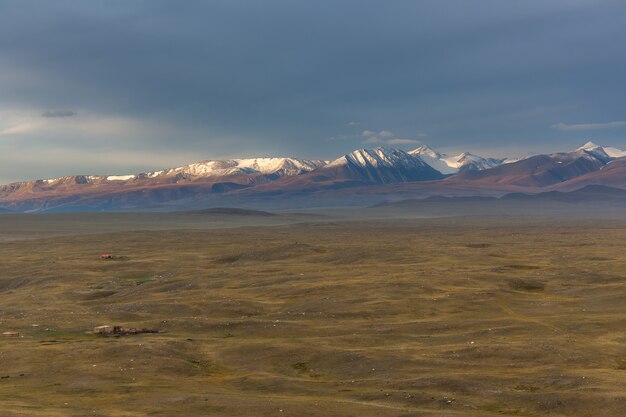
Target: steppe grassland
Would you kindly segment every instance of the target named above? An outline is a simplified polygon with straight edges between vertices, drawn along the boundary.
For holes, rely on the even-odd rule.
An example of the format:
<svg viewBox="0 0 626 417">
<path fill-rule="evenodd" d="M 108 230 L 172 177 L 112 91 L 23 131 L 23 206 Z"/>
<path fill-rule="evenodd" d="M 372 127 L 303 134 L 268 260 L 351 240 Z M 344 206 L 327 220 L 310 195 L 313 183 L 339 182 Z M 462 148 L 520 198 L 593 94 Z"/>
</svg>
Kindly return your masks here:
<svg viewBox="0 0 626 417">
<path fill-rule="evenodd" d="M 18 331 L 22 337 L 0 337 L 0 416 L 380 416 L 626 416 L 626 224 L 528 222 L 449 219 L 321 223 L 208 230 L 181 229 L 107 233 L 88 234 L 0 240 L 0 331 Z M 101 324 L 159 328 L 163 333 L 114 338 L 85 333 Z M 120 257 L 113 260 L 99 260 L 102 251 Z"/>
</svg>

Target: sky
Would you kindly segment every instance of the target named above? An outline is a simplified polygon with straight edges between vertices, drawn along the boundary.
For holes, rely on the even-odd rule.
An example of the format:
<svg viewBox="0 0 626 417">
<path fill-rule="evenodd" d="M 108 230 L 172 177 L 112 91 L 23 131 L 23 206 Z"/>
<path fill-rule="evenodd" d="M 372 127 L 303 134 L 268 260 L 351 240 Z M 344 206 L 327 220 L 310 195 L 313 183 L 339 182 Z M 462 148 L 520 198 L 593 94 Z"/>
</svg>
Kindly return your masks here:
<svg viewBox="0 0 626 417">
<path fill-rule="evenodd" d="M 0 183 L 75 174 L 124 174 L 181 165 L 207 159 L 262 156 L 292 156 L 315 159 L 331 159 L 361 147 L 393 146 L 408 150 L 422 143 L 453 153 L 468 150 L 482 155 L 519 157 L 527 154 L 572 149 L 589 140 L 626 149 L 626 1 L 581 0 L 214 0 L 197 1 L 151 0 L 0 0 Z"/>
</svg>

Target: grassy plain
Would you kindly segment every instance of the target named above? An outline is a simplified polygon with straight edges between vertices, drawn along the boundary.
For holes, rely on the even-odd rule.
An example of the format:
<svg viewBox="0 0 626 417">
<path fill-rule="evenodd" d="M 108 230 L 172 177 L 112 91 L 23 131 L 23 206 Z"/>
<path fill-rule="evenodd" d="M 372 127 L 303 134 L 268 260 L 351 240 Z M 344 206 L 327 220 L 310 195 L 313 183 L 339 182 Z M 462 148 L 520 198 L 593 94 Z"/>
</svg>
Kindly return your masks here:
<svg viewBox="0 0 626 417">
<path fill-rule="evenodd" d="M 96 215 L 37 217 L 0 215 L 0 331 L 18 331 L 22 337 L 0 337 L 0 417 L 121 416 L 453 416 L 626 416 L 626 221 L 528 220 L 464 218 L 349 221 L 308 220 L 304 222 L 259 220 L 264 226 L 218 223 L 189 222 L 165 215 L 140 222 Z M 105 338 L 85 332 L 102 324 L 159 328 L 163 333 Z M 120 257 L 111 261 L 98 259 L 103 251 Z"/>
</svg>

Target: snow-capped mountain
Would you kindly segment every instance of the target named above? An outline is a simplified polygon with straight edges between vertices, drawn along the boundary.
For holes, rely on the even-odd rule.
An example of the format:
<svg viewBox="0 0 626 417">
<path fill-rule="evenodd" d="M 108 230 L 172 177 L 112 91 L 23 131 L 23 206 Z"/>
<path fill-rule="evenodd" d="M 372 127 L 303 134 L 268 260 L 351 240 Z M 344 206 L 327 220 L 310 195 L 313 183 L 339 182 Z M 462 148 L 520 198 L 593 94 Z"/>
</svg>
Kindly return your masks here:
<svg viewBox="0 0 626 417">
<path fill-rule="evenodd" d="M 591 153 L 602 157 L 609 158 L 620 158 L 626 156 L 626 151 L 611 147 L 604 147 L 597 144 L 591 141 L 589 141 L 575 150 L 577 151 L 583 151 Z"/>
<path fill-rule="evenodd" d="M 504 159 L 489 158 L 478 156 L 468 152 L 464 152 L 455 156 L 450 156 L 441 152 L 434 150 L 426 145 L 423 145 L 409 152 L 410 155 L 419 156 L 429 165 L 443 174 L 453 174 L 465 170 L 481 170 L 493 168 L 505 162 Z"/>
<path fill-rule="evenodd" d="M 394 148 L 380 147 L 375 149 L 359 149 L 328 163 L 322 170 L 326 172 L 333 170 L 338 173 L 337 177 L 365 180 L 375 183 L 403 182 L 438 179 L 442 177 L 441 173 L 433 168 L 418 156 Z"/>
<path fill-rule="evenodd" d="M 604 147 L 589 142 L 572 151 L 535 155 L 524 158 L 516 162 L 502 164 L 491 169 L 476 171 L 463 171 L 450 178 L 450 182 L 461 183 L 471 182 L 475 184 L 479 183 L 490 186 L 516 186 L 542 188 L 547 187 L 557 187 L 576 178 L 600 171 L 619 159 L 609 156 Z M 618 156 L 622 151 L 616 149 L 609 152 Z"/>
<path fill-rule="evenodd" d="M 457 172 L 457 168 L 450 166 L 446 159 L 447 155 L 434 150 L 426 145 L 423 145 L 407 153 L 414 156 L 418 156 L 425 162 L 433 168 L 446 175 L 451 174 Z"/>
<path fill-rule="evenodd" d="M 297 175 L 315 170 L 327 164 L 327 161 L 278 157 L 274 158 L 261 158 L 214 160 L 208 160 L 179 167 L 136 174 L 125 175 L 91 176 L 80 175 L 76 176 L 68 176 L 50 179 L 38 180 L 37 182 L 50 186 L 57 185 L 80 184 L 100 184 L 108 182 L 122 182 L 148 180 L 191 180 L 201 178 L 225 177 L 243 175 L 270 175 L 276 178 L 284 176 Z"/>
<path fill-rule="evenodd" d="M 379 168 L 386 167 L 419 168 L 423 168 L 427 165 L 421 158 L 413 156 L 406 152 L 395 148 L 380 147 L 375 149 L 367 149 L 361 148 L 330 162 L 327 166 L 352 165 L 364 168 L 370 167 Z"/>
<path fill-rule="evenodd" d="M 253 158 L 249 159 L 209 160 L 184 166 L 163 171 L 158 171 L 147 174 L 153 177 L 183 174 L 203 177 L 236 175 L 241 174 L 272 174 L 278 176 L 296 175 L 311 171 L 326 165 L 327 161 L 317 160 L 311 160 L 291 158 Z"/>
<path fill-rule="evenodd" d="M 19 182 L 0 186 L 0 207 L 14 211 L 61 210 L 109 210 L 184 207 L 184 202 L 217 201 L 226 197 L 239 203 L 281 196 L 316 199 L 318 195 L 334 190 L 337 194 L 333 198 L 356 196 L 363 202 L 368 202 L 371 196 L 390 193 L 401 199 L 406 190 L 432 195 L 451 193 L 470 195 L 477 192 L 496 193 L 513 190 L 533 192 L 549 189 L 563 189 L 568 190 L 587 185 L 607 185 L 626 189 L 626 151 L 589 142 L 573 151 L 529 156 L 516 161 L 481 157 L 467 152 L 452 157 L 424 145 L 410 152 L 393 148 L 359 149 L 331 161 L 290 158 L 261 158 L 209 160 L 173 168 L 128 175 L 76 175 L 40 180 Z"/>
<path fill-rule="evenodd" d="M 464 169 L 477 170 L 483 170 L 496 167 L 504 163 L 505 159 L 499 159 L 479 156 L 466 152 L 461 154 L 453 157 L 447 158 L 447 162 L 451 165 L 456 166 L 459 171 Z"/>
</svg>

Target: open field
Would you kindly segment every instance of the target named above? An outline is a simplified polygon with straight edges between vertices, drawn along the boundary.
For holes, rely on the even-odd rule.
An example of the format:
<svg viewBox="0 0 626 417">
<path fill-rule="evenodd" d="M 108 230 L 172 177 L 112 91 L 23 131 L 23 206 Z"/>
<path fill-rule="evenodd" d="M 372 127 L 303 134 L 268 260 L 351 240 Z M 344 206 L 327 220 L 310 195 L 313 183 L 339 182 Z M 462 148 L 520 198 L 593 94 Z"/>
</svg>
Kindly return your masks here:
<svg viewBox="0 0 626 417">
<path fill-rule="evenodd" d="M 530 220 L 460 218 L 362 221 L 324 220 L 293 215 L 287 221 L 272 219 L 205 225 L 184 216 L 151 214 L 101 218 L 84 216 L 0 216 L 0 332 L 19 332 L 22 337 L 0 337 L 0 417 L 12 416 L 296 416 L 626 416 L 626 221 Z M 112 337 L 86 333 L 95 326 L 106 324 L 140 328 L 158 328 L 162 333 Z M 119 257 L 111 260 L 98 259 L 104 251 Z"/>
</svg>

